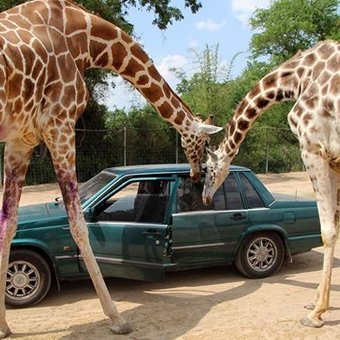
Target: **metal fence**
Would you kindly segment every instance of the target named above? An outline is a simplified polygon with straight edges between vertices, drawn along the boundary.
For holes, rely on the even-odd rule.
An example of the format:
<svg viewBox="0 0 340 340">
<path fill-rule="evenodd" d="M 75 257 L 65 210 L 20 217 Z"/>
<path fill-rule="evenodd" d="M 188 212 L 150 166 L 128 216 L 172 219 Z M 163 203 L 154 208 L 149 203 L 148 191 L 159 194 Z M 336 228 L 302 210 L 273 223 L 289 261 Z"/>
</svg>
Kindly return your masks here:
<svg viewBox="0 0 340 340">
<path fill-rule="evenodd" d="M 129 128 L 125 128 L 118 132 L 113 142 L 107 136 L 112 132 L 104 130 L 86 130 L 86 135 L 78 137 L 77 159 L 77 175 L 80 182 L 85 181 L 103 169 L 109 167 L 115 166 L 160 163 L 184 163 L 186 159 L 181 147 L 179 135 L 173 131 L 172 127 L 168 129 L 172 134 L 171 143 L 164 148 L 158 148 L 156 143 L 152 150 L 148 149 L 137 148 L 129 138 Z M 291 143 L 291 141 L 279 137 L 283 133 L 292 133 L 287 129 L 262 128 L 262 133 L 250 133 L 246 139 L 233 163 L 249 167 L 258 173 L 300 171 L 304 170 L 297 143 Z M 31 185 L 56 182 L 53 166 L 48 150 L 43 146 L 39 146 L 35 150 L 28 172 L 25 185 Z M 3 172 L 3 147 L 1 147 L 1 175 Z M 95 140 L 84 147 L 87 139 Z M 78 136 L 82 134 L 84 130 L 77 131 Z"/>
</svg>

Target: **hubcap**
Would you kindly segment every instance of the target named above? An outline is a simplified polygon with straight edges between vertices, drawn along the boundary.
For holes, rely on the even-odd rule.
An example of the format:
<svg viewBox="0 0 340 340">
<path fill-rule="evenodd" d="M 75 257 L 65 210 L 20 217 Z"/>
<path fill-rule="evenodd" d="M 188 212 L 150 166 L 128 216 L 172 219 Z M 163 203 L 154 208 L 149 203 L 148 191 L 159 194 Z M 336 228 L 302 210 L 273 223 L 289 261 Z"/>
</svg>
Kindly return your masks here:
<svg viewBox="0 0 340 340">
<path fill-rule="evenodd" d="M 257 271 L 266 271 L 270 269 L 276 262 L 277 256 L 277 248 L 275 244 L 271 239 L 265 238 L 258 238 L 253 241 L 250 245 L 247 251 L 247 261 L 251 268 Z"/>
<path fill-rule="evenodd" d="M 39 286 L 40 280 L 40 276 L 39 272 L 35 266 L 31 263 L 24 261 L 16 261 L 9 264 L 7 273 L 6 286 L 6 294 L 12 299 L 20 300 L 28 298 L 32 296 L 36 291 Z"/>
</svg>

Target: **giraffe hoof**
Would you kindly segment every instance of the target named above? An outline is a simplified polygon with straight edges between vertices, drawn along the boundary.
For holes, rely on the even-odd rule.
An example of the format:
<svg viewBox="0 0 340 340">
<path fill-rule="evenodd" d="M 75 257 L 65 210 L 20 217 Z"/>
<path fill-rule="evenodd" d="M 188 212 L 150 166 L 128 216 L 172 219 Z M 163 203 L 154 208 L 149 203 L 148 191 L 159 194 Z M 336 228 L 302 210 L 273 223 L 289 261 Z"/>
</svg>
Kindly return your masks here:
<svg viewBox="0 0 340 340">
<path fill-rule="evenodd" d="M 133 328 L 131 324 L 122 318 L 119 322 L 113 325 L 112 325 L 111 329 L 113 333 L 118 334 L 127 334 L 132 332 L 133 330 Z"/>
<path fill-rule="evenodd" d="M 9 327 L 6 324 L 6 326 L 0 329 L 0 339 L 3 339 L 7 337 L 12 333 Z"/>
<path fill-rule="evenodd" d="M 304 308 L 310 310 L 314 310 L 315 306 L 313 303 L 308 303 L 310 304 L 305 305 Z"/>
<path fill-rule="evenodd" d="M 300 320 L 300 323 L 305 326 L 309 327 L 318 328 L 322 327 L 324 325 L 324 321 L 320 319 L 314 318 L 313 319 L 308 316 L 306 316 L 306 317 Z"/>
</svg>

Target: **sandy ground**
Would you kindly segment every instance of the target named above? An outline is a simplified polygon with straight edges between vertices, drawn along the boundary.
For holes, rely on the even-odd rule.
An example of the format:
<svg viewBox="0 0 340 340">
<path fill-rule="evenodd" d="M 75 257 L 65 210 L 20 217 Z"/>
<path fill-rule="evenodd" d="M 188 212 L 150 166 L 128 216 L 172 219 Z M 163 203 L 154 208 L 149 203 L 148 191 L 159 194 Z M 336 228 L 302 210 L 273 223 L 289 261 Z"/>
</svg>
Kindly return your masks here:
<svg viewBox="0 0 340 340">
<path fill-rule="evenodd" d="M 286 263 L 276 276 L 259 280 L 244 279 L 233 267 L 225 268 L 215 268 L 168 274 L 166 283 L 150 283 L 120 279 L 107 279 L 108 287 L 122 315 L 133 324 L 134 332 L 128 335 L 120 336 L 112 334 L 109 329 L 109 323 L 102 311 L 90 281 L 62 283 L 62 292 L 52 289 L 45 300 L 36 307 L 24 309 L 8 309 L 7 318 L 13 332 L 12 338 L 31 339 L 131 339 L 145 340 L 150 339 L 278 339 L 340 339 L 340 249 L 338 245 L 335 255 L 331 301 L 331 308 L 324 314 L 325 324 L 321 329 L 306 328 L 298 322 L 306 313 L 304 305 L 312 300 L 321 275 L 322 257 L 322 248 L 294 257 L 294 264 Z M 305 173 L 291 173 L 279 175 L 264 175 L 260 176 L 270 190 L 301 196 L 312 196 L 312 188 Z M 43 202 L 60 195 L 55 185 L 45 185 L 25 188 L 22 201 L 22 205 L 37 202 Z"/>
</svg>

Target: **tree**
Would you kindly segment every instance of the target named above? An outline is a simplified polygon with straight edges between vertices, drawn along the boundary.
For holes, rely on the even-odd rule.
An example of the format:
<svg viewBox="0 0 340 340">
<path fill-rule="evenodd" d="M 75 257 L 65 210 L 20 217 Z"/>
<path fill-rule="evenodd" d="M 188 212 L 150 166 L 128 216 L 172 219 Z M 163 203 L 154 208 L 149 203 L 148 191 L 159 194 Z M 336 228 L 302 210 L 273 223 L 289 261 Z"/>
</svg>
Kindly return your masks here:
<svg viewBox="0 0 340 340">
<path fill-rule="evenodd" d="M 133 24 L 127 21 L 127 15 L 130 7 L 134 7 L 145 8 L 147 11 L 155 12 L 155 18 L 152 23 L 156 25 L 161 29 L 165 29 L 175 21 L 182 20 L 184 17 L 180 9 L 171 5 L 172 0 L 74 0 L 86 8 L 98 14 L 107 20 L 117 25 L 129 33 L 132 33 L 133 29 Z M 26 1 L 24 0 L 2 0 L 0 4 L 0 12 L 8 9 Z M 184 0 L 184 5 L 190 9 L 195 14 L 202 6 L 201 2 L 198 0 Z"/>
<path fill-rule="evenodd" d="M 124 137 L 127 142 L 126 148 L 127 164 L 156 163 L 167 163 L 175 161 L 176 130 L 171 127 L 164 121 L 159 118 L 158 113 L 148 104 L 142 108 L 134 107 L 127 112 L 120 109 L 110 112 L 107 118 L 107 126 L 109 129 L 108 140 L 112 142 L 115 146 L 115 151 L 119 151 L 120 155 L 123 155 Z"/>
<path fill-rule="evenodd" d="M 253 58 L 267 57 L 274 66 L 280 64 L 294 55 L 299 49 L 304 50 L 312 46 L 318 41 L 329 39 L 340 40 L 340 18 L 338 12 L 340 0 L 277 0 L 272 2 L 270 7 L 266 9 L 257 9 L 250 20 L 251 27 L 255 32 L 252 37 L 250 45 Z"/>
<path fill-rule="evenodd" d="M 203 118 L 206 118 L 208 114 L 213 114 L 215 123 L 221 125 L 225 120 L 225 110 L 226 112 L 225 102 L 228 98 L 228 84 L 230 81 L 230 76 L 234 58 L 228 65 L 224 65 L 219 54 L 219 45 L 212 46 L 206 45 L 204 49 L 191 49 L 193 64 L 198 66 L 193 74 L 181 69 L 172 69 L 180 80 L 177 86 L 177 90 L 181 95 L 183 99 L 191 108 L 193 112 L 202 114 Z"/>
</svg>

